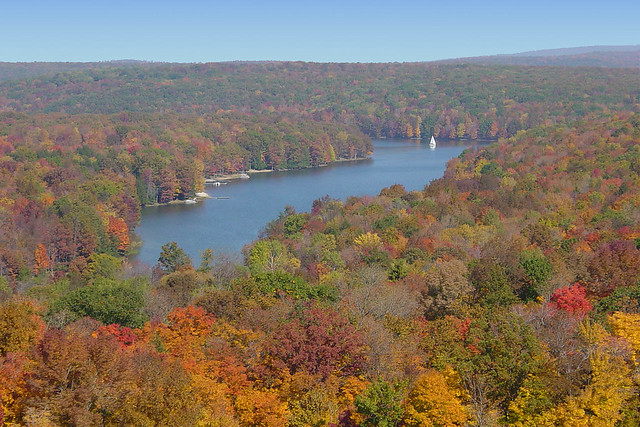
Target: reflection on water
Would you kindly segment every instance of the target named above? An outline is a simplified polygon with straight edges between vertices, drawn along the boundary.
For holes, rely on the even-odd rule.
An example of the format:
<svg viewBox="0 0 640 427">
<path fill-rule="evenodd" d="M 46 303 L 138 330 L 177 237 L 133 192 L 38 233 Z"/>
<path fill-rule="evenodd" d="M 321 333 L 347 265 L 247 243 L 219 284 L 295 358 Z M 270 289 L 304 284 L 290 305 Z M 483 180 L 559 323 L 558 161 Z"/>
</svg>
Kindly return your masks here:
<svg viewBox="0 0 640 427">
<path fill-rule="evenodd" d="M 171 205 L 144 209 L 141 222 L 136 231 L 144 243 L 135 259 L 155 265 L 162 245 L 170 241 L 175 241 L 198 263 L 200 251 L 210 247 L 217 252 L 237 254 L 244 245 L 256 239 L 266 224 L 277 217 L 288 204 L 298 211 L 309 211 L 313 201 L 326 195 L 341 199 L 354 195 L 376 195 L 383 188 L 397 183 L 404 185 L 408 191 L 423 189 L 428 182 L 442 176 L 447 162 L 471 145 L 454 144 L 439 141 L 436 150 L 430 150 L 428 143 L 403 140 L 374 140 L 375 151 L 372 159 L 354 162 L 343 162 L 320 168 L 291 171 L 253 174 L 249 180 L 237 180 L 218 187 L 206 186 L 205 190 L 211 197 L 224 197 L 224 199 L 209 199 L 194 205 Z"/>
</svg>

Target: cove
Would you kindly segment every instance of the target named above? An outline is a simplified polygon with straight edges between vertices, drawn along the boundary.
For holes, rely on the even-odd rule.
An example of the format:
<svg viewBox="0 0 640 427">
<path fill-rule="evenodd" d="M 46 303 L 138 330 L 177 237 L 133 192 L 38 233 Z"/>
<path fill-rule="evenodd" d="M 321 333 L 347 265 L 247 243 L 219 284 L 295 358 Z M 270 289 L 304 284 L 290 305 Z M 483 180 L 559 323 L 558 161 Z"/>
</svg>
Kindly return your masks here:
<svg viewBox="0 0 640 427">
<path fill-rule="evenodd" d="M 153 265 L 157 262 L 161 246 L 170 241 L 176 241 L 193 260 L 194 266 L 199 264 L 201 251 L 209 247 L 216 252 L 238 257 L 243 246 L 255 240 L 266 224 L 277 217 L 287 205 L 292 206 L 299 212 L 309 211 L 313 201 L 326 195 L 332 198 L 344 199 L 350 196 L 377 195 L 382 188 L 397 184 L 403 184 L 408 191 L 421 190 L 431 181 L 442 176 L 447 162 L 461 153 L 464 149 L 486 144 L 482 142 L 439 142 L 437 148 L 430 149 L 427 142 L 408 140 L 374 140 L 374 153 L 370 159 L 350 162 L 339 162 L 325 167 L 291 171 L 252 174 L 250 179 L 235 180 L 218 187 L 206 185 L 204 190 L 214 199 L 207 199 L 194 205 L 172 205 L 143 208 L 140 225 L 135 229 L 144 244 L 132 259 Z"/>
</svg>

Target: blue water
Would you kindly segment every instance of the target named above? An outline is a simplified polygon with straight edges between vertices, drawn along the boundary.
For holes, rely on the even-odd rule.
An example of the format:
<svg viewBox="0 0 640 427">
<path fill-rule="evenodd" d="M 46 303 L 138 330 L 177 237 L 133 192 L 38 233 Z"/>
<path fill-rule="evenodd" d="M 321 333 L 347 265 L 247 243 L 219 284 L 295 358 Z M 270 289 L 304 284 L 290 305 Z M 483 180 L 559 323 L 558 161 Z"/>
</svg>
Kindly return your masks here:
<svg viewBox="0 0 640 427">
<path fill-rule="evenodd" d="M 320 168 L 291 171 L 252 174 L 250 179 L 232 181 L 219 187 L 205 186 L 205 190 L 211 197 L 229 197 L 223 200 L 208 199 L 193 205 L 174 205 L 145 208 L 142 213 L 142 220 L 136 231 L 144 243 L 135 259 L 150 264 L 156 264 L 162 244 L 175 240 L 198 265 L 201 251 L 207 248 L 234 256 L 240 253 L 241 248 L 255 239 L 267 223 L 277 217 L 287 205 L 293 206 L 298 212 L 309 211 L 313 201 L 326 195 L 341 199 L 351 196 L 378 194 L 381 189 L 397 183 L 404 185 L 407 191 L 420 190 L 432 180 L 441 177 L 449 160 L 459 155 L 464 148 L 476 146 L 468 144 L 440 142 L 435 150 L 431 150 L 425 142 L 402 140 L 374 140 L 375 151 L 371 159 L 353 162 L 343 162 Z"/>
</svg>

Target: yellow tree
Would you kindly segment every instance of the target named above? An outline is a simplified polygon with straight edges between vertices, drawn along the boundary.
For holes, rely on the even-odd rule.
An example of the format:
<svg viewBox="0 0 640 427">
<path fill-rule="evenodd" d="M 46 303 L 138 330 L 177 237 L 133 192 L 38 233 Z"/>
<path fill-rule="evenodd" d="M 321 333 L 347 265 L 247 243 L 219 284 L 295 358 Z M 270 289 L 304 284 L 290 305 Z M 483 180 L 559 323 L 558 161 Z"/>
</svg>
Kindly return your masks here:
<svg viewBox="0 0 640 427">
<path fill-rule="evenodd" d="M 421 136 L 421 124 L 422 120 L 420 116 L 415 116 L 411 117 L 415 120 L 414 130 L 414 134 L 416 138 L 420 138 Z"/>
<path fill-rule="evenodd" d="M 412 123 L 406 122 L 405 127 L 405 136 L 408 138 L 413 138 L 414 134 L 413 128 L 411 124 Z"/>
<path fill-rule="evenodd" d="M 287 404 L 279 400 L 276 394 L 271 391 L 264 391 L 253 389 L 248 389 L 237 397 L 235 404 L 238 418 L 242 426 L 277 427 L 284 427 L 287 423 L 289 415 Z"/>
<path fill-rule="evenodd" d="M 613 357 L 605 353 L 601 353 L 591 356 L 592 374 L 591 381 L 581 393 L 577 396 L 569 398 L 567 402 L 560 407 L 557 412 L 557 418 L 560 425 L 571 427 L 581 427 L 585 426 L 602 427 L 613 426 L 622 419 L 622 410 L 626 401 L 630 396 L 631 381 L 629 377 L 629 370 L 624 361 L 617 357 Z"/>
<path fill-rule="evenodd" d="M 557 421 L 554 404 L 550 395 L 549 391 L 539 377 L 530 374 L 521 387 L 516 398 L 510 403 L 507 417 L 505 421 L 510 425 L 517 427 L 555 427 Z"/>
<path fill-rule="evenodd" d="M 436 370 L 430 370 L 420 376 L 407 398 L 404 421 L 406 426 L 417 426 L 452 427 L 465 425 L 468 419 L 468 412 L 459 395 L 450 388 L 444 375 Z"/>
<path fill-rule="evenodd" d="M 609 348 L 608 344 L 610 337 L 601 325 L 586 323 L 582 325 L 582 334 L 593 347 L 590 357 L 591 371 L 591 378 L 587 386 L 576 396 L 571 397 L 556 410 L 558 425 L 573 427 L 585 426 L 602 427 L 613 426 L 623 418 L 623 410 L 626 402 L 631 396 L 632 382 L 630 376 L 631 371 L 622 357 L 617 354 L 615 349 Z"/>
<path fill-rule="evenodd" d="M 41 335 L 45 325 L 35 311 L 31 303 L 9 302 L 4 305 L 0 305 L 0 357 L 12 352 L 26 351 L 32 344 L 36 342 Z"/>
<path fill-rule="evenodd" d="M 626 339 L 632 347 L 634 352 L 632 356 L 633 360 L 637 365 L 640 361 L 639 357 L 640 355 L 640 314 L 629 314 L 620 312 L 616 312 L 608 318 L 613 334 Z"/>
<path fill-rule="evenodd" d="M 382 241 L 380 237 L 375 233 L 367 232 L 363 234 L 354 239 L 354 243 L 365 251 L 369 251 L 380 248 L 382 245 Z"/>
</svg>

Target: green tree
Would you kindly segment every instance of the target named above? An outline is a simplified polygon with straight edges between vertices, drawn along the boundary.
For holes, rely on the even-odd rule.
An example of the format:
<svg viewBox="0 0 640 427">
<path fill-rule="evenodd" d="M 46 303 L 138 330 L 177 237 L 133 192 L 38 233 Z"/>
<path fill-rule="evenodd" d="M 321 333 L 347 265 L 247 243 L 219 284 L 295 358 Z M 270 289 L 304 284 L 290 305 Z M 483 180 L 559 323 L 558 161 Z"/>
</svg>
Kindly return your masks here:
<svg viewBox="0 0 640 427">
<path fill-rule="evenodd" d="M 98 279 L 91 285 L 74 290 L 63 296 L 53 304 L 50 310 L 51 314 L 63 312 L 68 313 L 71 321 L 86 316 L 100 321 L 106 325 L 111 324 L 117 324 L 134 328 L 143 326 L 147 319 L 146 315 L 141 311 L 144 305 L 144 297 L 142 287 L 133 284 L 106 279 Z"/>
<path fill-rule="evenodd" d="M 169 273 L 191 267 L 191 261 L 187 254 L 178 246 L 176 242 L 172 241 L 162 246 L 160 255 L 158 259 L 158 262 L 164 271 Z"/>
<path fill-rule="evenodd" d="M 9 285 L 7 278 L 1 275 L 0 276 L 0 303 L 2 302 L 10 296 L 12 291 Z"/>
<path fill-rule="evenodd" d="M 506 307 L 512 304 L 518 300 L 517 296 L 514 293 L 511 284 L 511 279 L 505 267 L 499 264 L 490 262 L 478 262 L 473 264 L 473 269 L 471 273 L 471 279 L 476 288 L 476 296 L 482 305 L 486 307 L 501 306 Z"/>
<path fill-rule="evenodd" d="M 339 299 L 337 289 L 326 285 L 319 284 L 312 286 L 303 279 L 287 272 L 270 272 L 261 274 L 255 276 L 255 281 L 260 291 L 266 294 L 277 294 L 281 292 L 286 294 L 296 299 L 300 299 L 307 300 L 312 299 L 327 300 L 333 302 Z"/>
<path fill-rule="evenodd" d="M 404 278 L 410 273 L 410 269 L 406 262 L 403 258 L 399 258 L 392 261 L 391 264 L 388 275 L 389 280 L 396 281 Z"/>
<path fill-rule="evenodd" d="M 553 268 L 547 259 L 538 248 L 534 250 L 525 250 L 520 255 L 519 264 L 523 269 L 525 273 L 527 281 L 523 286 L 521 292 L 521 296 L 524 301 L 535 299 L 544 291 L 544 287 L 551 276 Z"/>
<path fill-rule="evenodd" d="M 379 379 L 373 383 L 362 393 L 357 396 L 354 402 L 358 413 L 364 417 L 363 426 L 389 427 L 397 426 L 403 416 L 402 397 L 402 387 L 397 385 L 395 386 L 384 380 Z"/>
<path fill-rule="evenodd" d="M 199 273 L 192 269 L 182 269 L 163 276 L 155 292 L 165 295 L 172 306 L 181 307 L 188 305 L 191 301 L 194 292 L 204 281 L 202 279 L 203 274 Z"/>
<path fill-rule="evenodd" d="M 266 272 L 285 271 L 290 271 L 300 266 L 300 261 L 296 258 L 292 256 L 284 244 L 277 240 L 260 240 L 254 244 L 249 253 L 247 263 L 252 274 L 258 274 Z"/>
<path fill-rule="evenodd" d="M 212 249 L 208 248 L 201 252 L 201 262 L 199 268 L 198 266 L 198 271 L 203 272 L 210 272 L 213 268 L 214 261 L 215 257 L 215 253 Z"/>
<path fill-rule="evenodd" d="M 482 317 L 472 321 L 467 332 L 463 334 L 466 354 L 459 359 L 456 368 L 461 375 L 468 388 L 473 388 L 473 385 L 486 384 L 486 396 L 506 414 L 509 404 L 517 395 L 519 390 L 528 376 L 540 372 L 542 360 L 541 347 L 531 328 L 524 321 L 521 317 L 503 310 L 492 310 L 485 313 Z"/>
<path fill-rule="evenodd" d="M 115 279 L 117 274 L 121 271 L 121 260 L 108 254 L 100 254 L 94 253 L 89 257 L 88 268 L 89 275 L 93 278 L 98 278 Z"/>
<path fill-rule="evenodd" d="M 298 235 L 302 230 L 307 220 L 307 214 L 292 214 L 287 217 L 284 222 L 284 232 L 285 236 L 290 237 L 294 237 Z"/>
</svg>

